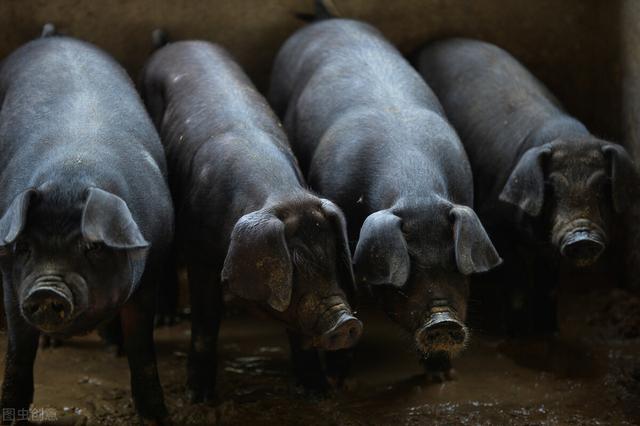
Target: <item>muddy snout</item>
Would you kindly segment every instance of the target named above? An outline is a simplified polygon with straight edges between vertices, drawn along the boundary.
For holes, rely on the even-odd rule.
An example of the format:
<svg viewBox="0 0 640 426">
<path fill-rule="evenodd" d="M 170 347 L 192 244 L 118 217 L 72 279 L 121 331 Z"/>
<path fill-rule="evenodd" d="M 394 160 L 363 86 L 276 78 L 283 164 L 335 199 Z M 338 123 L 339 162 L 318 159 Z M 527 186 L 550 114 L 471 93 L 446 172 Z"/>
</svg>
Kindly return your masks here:
<svg viewBox="0 0 640 426">
<path fill-rule="evenodd" d="M 594 263 L 599 257 L 605 249 L 606 245 L 605 236 L 600 230 L 587 228 L 578 228 L 565 233 L 560 242 L 560 251 L 563 256 L 569 259 L 577 266 L 587 266 Z"/>
<path fill-rule="evenodd" d="M 82 308 L 83 303 L 78 304 L 74 302 L 74 295 L 72 290 L 68 284 L 59 276 L 48 276 L 37 279 L 34 284 L 27 289 L 23 298 L 20 306 L 22 314 L 29 323 L 41 330 L 47 332 L 53 332 L 58 331 L 66 327 L 79 312 Z"/>
<path fill-rule="evenodd" d="M 361 321 L 353 316 L 346 306 L 342 305 L 329 310 L 323 317 L 320 322 L 322 331 L 319 340 L 319 347 L 324 350 L 333 351 L 353 347 L 358 341 L 361 336 L 363 327 Z"/>
<path fill-rule="evenodd" d="M 468 337 L 468 332 L 463 323 L 459 321 L 451 310 L 445 309 L 433 311 L 424 326 L 417 331 L 415 335 L 416 343 L 418 347 L 423 353 L 443 352 L 454 354 L 463 349 L 466 344 Z"/>
</svg>

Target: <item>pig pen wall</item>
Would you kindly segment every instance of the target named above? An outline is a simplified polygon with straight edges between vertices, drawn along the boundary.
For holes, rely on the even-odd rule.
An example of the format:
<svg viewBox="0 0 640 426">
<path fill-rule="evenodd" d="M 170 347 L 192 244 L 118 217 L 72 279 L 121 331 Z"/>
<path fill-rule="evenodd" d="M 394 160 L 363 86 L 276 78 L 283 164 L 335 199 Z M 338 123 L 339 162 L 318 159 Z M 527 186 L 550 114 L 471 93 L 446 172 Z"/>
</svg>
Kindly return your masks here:
<svg viewBox="0 0 640 426">
<path fill-rule="evenodd" d="M 624 135 L 631 145 L 640 147 L 640 125 L 630 127 L 634 113 L 640 106 L 636 100 L 640 85 L 630 84 L 633 76 L 640 73 L 640 31 L 640 1 L 636 0 L 379 0 L 334 0 L 343 17 L 360 19 L 374 24 L 403 52 L 409 54 L 427 40 L 450 36 L 474 37 L 493 42 L 505 48 L 522 61 L 551 88 L 571 113 L 586 123 L 596 135 L 619 142 Z M 165 28 L 173 40 L 198 38 L 217 42 L 228 48 L 262 90 L 266 90 L 272 61 L 279 47 L 288 36 L 305 23 L 295 18 L 295 12 L 309 12 L 313 10 L 312 0 L 241 0 L 231 1 L 199 0 L 47 0 L 0 0 L 0 59 L 19 46 L 38 35 L 44 22 L 53 22 L 61 32 L 93 42 L 115 56 L 127 69 L 135 79 L 151 51 L 150 34 L 154 28 Z M 627 85 L 635 89 L 622 96 L 622 74 Z M 640 148 L 631 150 L 640 157 Z M 640 265 L 634 258 L 631 266 Z M 635 246 L 635 237 L 629 245 Z"/>
<path fill-rule="evenodd" d="M 410 53 L 426 40 L 448 36 L 478 37 L 506 48 L 533 70 L 559 97 L 571 112 L 587 122 L 599 135 L 617 139 L 620 135 L 620 98 L 619 75 L 620 29 L 618 1 L 579 0 L 334 0 L 336 5 L 344 16 L 364 20 L 375 25 L 405 53 Z M 92 42 L 114 55 L 135 77 L 150 53 L 150 32 L 159 27 L 166 29 L 174 40 L 198 38 L 218 42 L 229 49 L 262 90 L 266 89 L 272 61 L 279 47 L 289 35 L 304 24 L 293 15 L 297 12 L 312 12 L 312 0 L 100 0 L 0 0 L 0 58 L 39 34 L 43 23 L 52 22 L 63 32 Z M 631 6 L 636 0 L 627 0 Z"/>
<path fill-rule="evenodd" d="M 640 163 L 640 1 L 632 0 L 622 0 L 620 7 L 620 55 L 622 74 L 621 85 L 622 123 L 623 139 L 627 147 L 638 164 Z M 622 257 L 625 261 L 625 281 L 628 286 L 640 293 L 640 250 L 638 246 L 640 239 L 640 203 L 635 203 L 634 207 L 627 217 L 625 223 L 629 229 L 629 233 L 623 248 L 624 252 Z"/>
</svg>

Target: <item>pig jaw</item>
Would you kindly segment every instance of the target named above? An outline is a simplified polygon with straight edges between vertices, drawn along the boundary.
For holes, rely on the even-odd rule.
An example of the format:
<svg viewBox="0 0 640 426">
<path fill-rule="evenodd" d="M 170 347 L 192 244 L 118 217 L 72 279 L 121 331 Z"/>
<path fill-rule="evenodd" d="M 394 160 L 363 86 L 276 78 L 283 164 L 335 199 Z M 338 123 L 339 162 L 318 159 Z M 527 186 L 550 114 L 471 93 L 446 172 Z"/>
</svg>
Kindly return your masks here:
<svg viewBox="0 0 640 426">
<path fill-rule="evenodd" d="M 45 333 L 59 333 L 70 327 L 73 322 L 88 309 L 89 301 L 89 294 L 86 282 L 79 274 L 73 273 L 47 273 L 31 274 L 25 278 L 20 300 L 20 307 L 23 317 L 33 326 Z"/>
<path fill-rule="evenodd" d="M 577 267 L 585 267 L 591 265 L 597 261 L 606 247 L 607 241 L 606 234 L 602 228 L 591 220 L 581 218 L 564 224 L 554 226 L 552 233 L 552 242 L 559 250 L 561 255 L 572 262 Z"/>
</svg>

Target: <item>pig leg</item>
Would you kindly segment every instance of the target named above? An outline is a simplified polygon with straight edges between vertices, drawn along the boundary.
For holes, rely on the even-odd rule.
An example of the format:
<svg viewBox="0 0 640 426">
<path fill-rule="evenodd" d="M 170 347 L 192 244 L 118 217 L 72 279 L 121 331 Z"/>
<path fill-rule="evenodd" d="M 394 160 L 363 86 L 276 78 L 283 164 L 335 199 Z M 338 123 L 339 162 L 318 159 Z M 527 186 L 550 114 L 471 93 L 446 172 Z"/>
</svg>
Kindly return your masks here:
<svg viewBox="0 0 640 426">
<path fill-rule="evenodd" d="M 493 321 L 489 324 L 485 324 L 487 329 L 506 334 L 511 337 L 515 337 L 530 333 L 532 323 L 529 315 L 530 309 L 530 293 L 533 283 L 530 275 L 531 267 L 526 251 L 502 237 L 500 241 L 501 252 L 504 258 L 503 266 L 481 278 L 490 282 L 486 291 L 481 289 L 480 300 L 482 298 L 483 310 L 487 311 L 484 315 L 492 317 Z"/>
<path fill-rule="evenodd" d="M 18 301 L 9 282 L 4 280 L 4 296 L 7 325 L 7 348 L 5 356 L 5 373 L 2 388 L 2 395 L 0 407 L 0 414 L 4 408 L 14 410 L 15 414 L 19 410 L 27 410 L 32 403 L 34 390 L 33 366 L 38 348 L 39 332 L 28 324 L 22 317 L 19 308 Z"/>
<path fill-rule="evenodd" d="M 167 419 L 167 412 L 158 374 L 153 336 L 155 307 L 156 302 L 155 289 L 143 278 L 139 290 L 134 294 L 133 299 L 126 303 L 121 312 L 121 320 L 125 351 L 127 355 L 130 369 L 132 393 L 136 409 L 141 419 L 142 424 L 152 425 L 164 424 Z"/>
<path fill-rule="evenodd" d="M 120 316 L 117 316 L 98 328 L 98 333 L 105 345 L 105 348 L 107 352 L 115 356 L 120 356 L 124 353 L 122 328 Z"/>
<path fill-rule="evenodd" d="M 335 351 L 325 351 L 325 357 L 326 375 L 329 382 L 332 386 L 339 389 L 343 387 L 345 380 L 349 373 L 352 364 L 353 356 L 353 349 L 342 349 Z"/>
<path fill-rule="evenodd" d="M 217 373 L 217 345 L 218 333 L 223 312 L 223 303 L 218 268 L 213 268 L 189 262 L 188 267 L 188 277 L 190 289 L 191 309 L 191 344 L 188 361 L 187 397 L 193 403 L 213 400 L 215 393 L 215 389 Z"/>
<path fill-rule="evenodd" d="M 528 336 L 543 333 L 553 333 L 556 329 L 556 314 L 555 291 L 557 280 L 557 266 L 544 256 L 532 256 L 530 251 L 521 247 L 508 269 L 509 275 L 504 286 L 510 289 L 510 300 L 508 306 L 508 312 L 507 323 L 510 327 L 509 334 L 513 336 Z"/>
<path fill-rule="evenodd" d="M 172 249 L 172 255 L 166 261 L 166 269 L 161 282 L 158 294 L 158 310 L 156 316 L 156 326 L 170 326 L 175 325 L 178 321 L 179 278 L 177 264 L 174 251 Z"/>
<path fill-rule="evenodd" d="M 557 307 L 556 292 L 558 281 L 558 268 L 545 259 L 539 258 L 534 264 L 533 274 L 534 278 L 531 300 L 533 331 L 536 333 L 547 334 L 554 333 L 558 329 L 557 320 Z"/>
<path fill-rule="evenodd" d="M 326 377 L 323 371 L 320 357 L 317 348 L 304 348 L 304 338 L 299 334 L 289 330 L 288 331 L 290 346 L 294 377 L 296 378 L 297 384 L 301 386 L 307 391 L 313 393 L 325 393 L 330 388 Z"/>
<path fill-rule="evenodd" d="M 40 338 L 40 348 L 44 349 L 55 348 L 59 347 L 63 344 L 63 340 L 58 338 L 56 338 L 46 335 L 41 335 Z"/>
</svg>

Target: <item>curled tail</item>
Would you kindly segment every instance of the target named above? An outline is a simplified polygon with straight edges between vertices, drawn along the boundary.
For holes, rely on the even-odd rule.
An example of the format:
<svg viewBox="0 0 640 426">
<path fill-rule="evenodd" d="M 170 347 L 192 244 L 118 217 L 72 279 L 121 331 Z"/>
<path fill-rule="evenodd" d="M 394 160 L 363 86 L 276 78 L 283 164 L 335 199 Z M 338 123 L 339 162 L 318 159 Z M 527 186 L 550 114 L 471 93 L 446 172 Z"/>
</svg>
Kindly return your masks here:
<svg viewBox="0 0 640 426">
<path fill-rule="evenodd" d="M 151 35 L 153 50 L 157 50 L 169 43 L 168 33 L 163 29 L 158 28 L 153 31 Z"/>
<path fill-rule="evenodd" d="M 308 22 L 312 22 L 334 18 L 338 18 L 342 16 L 335 4 L 332 0 L 315 0 L 315 10 L 313 14 L 299 13 L 296 14 L 296 17 L 300 19 Z"/>
<path fill-rule="evenodd" d="M 41 38 L 43 38 L 50 37 L 58 35 L 55 25 L 51 23 L 47 23 L 42 27 Z"/>
</svg>

